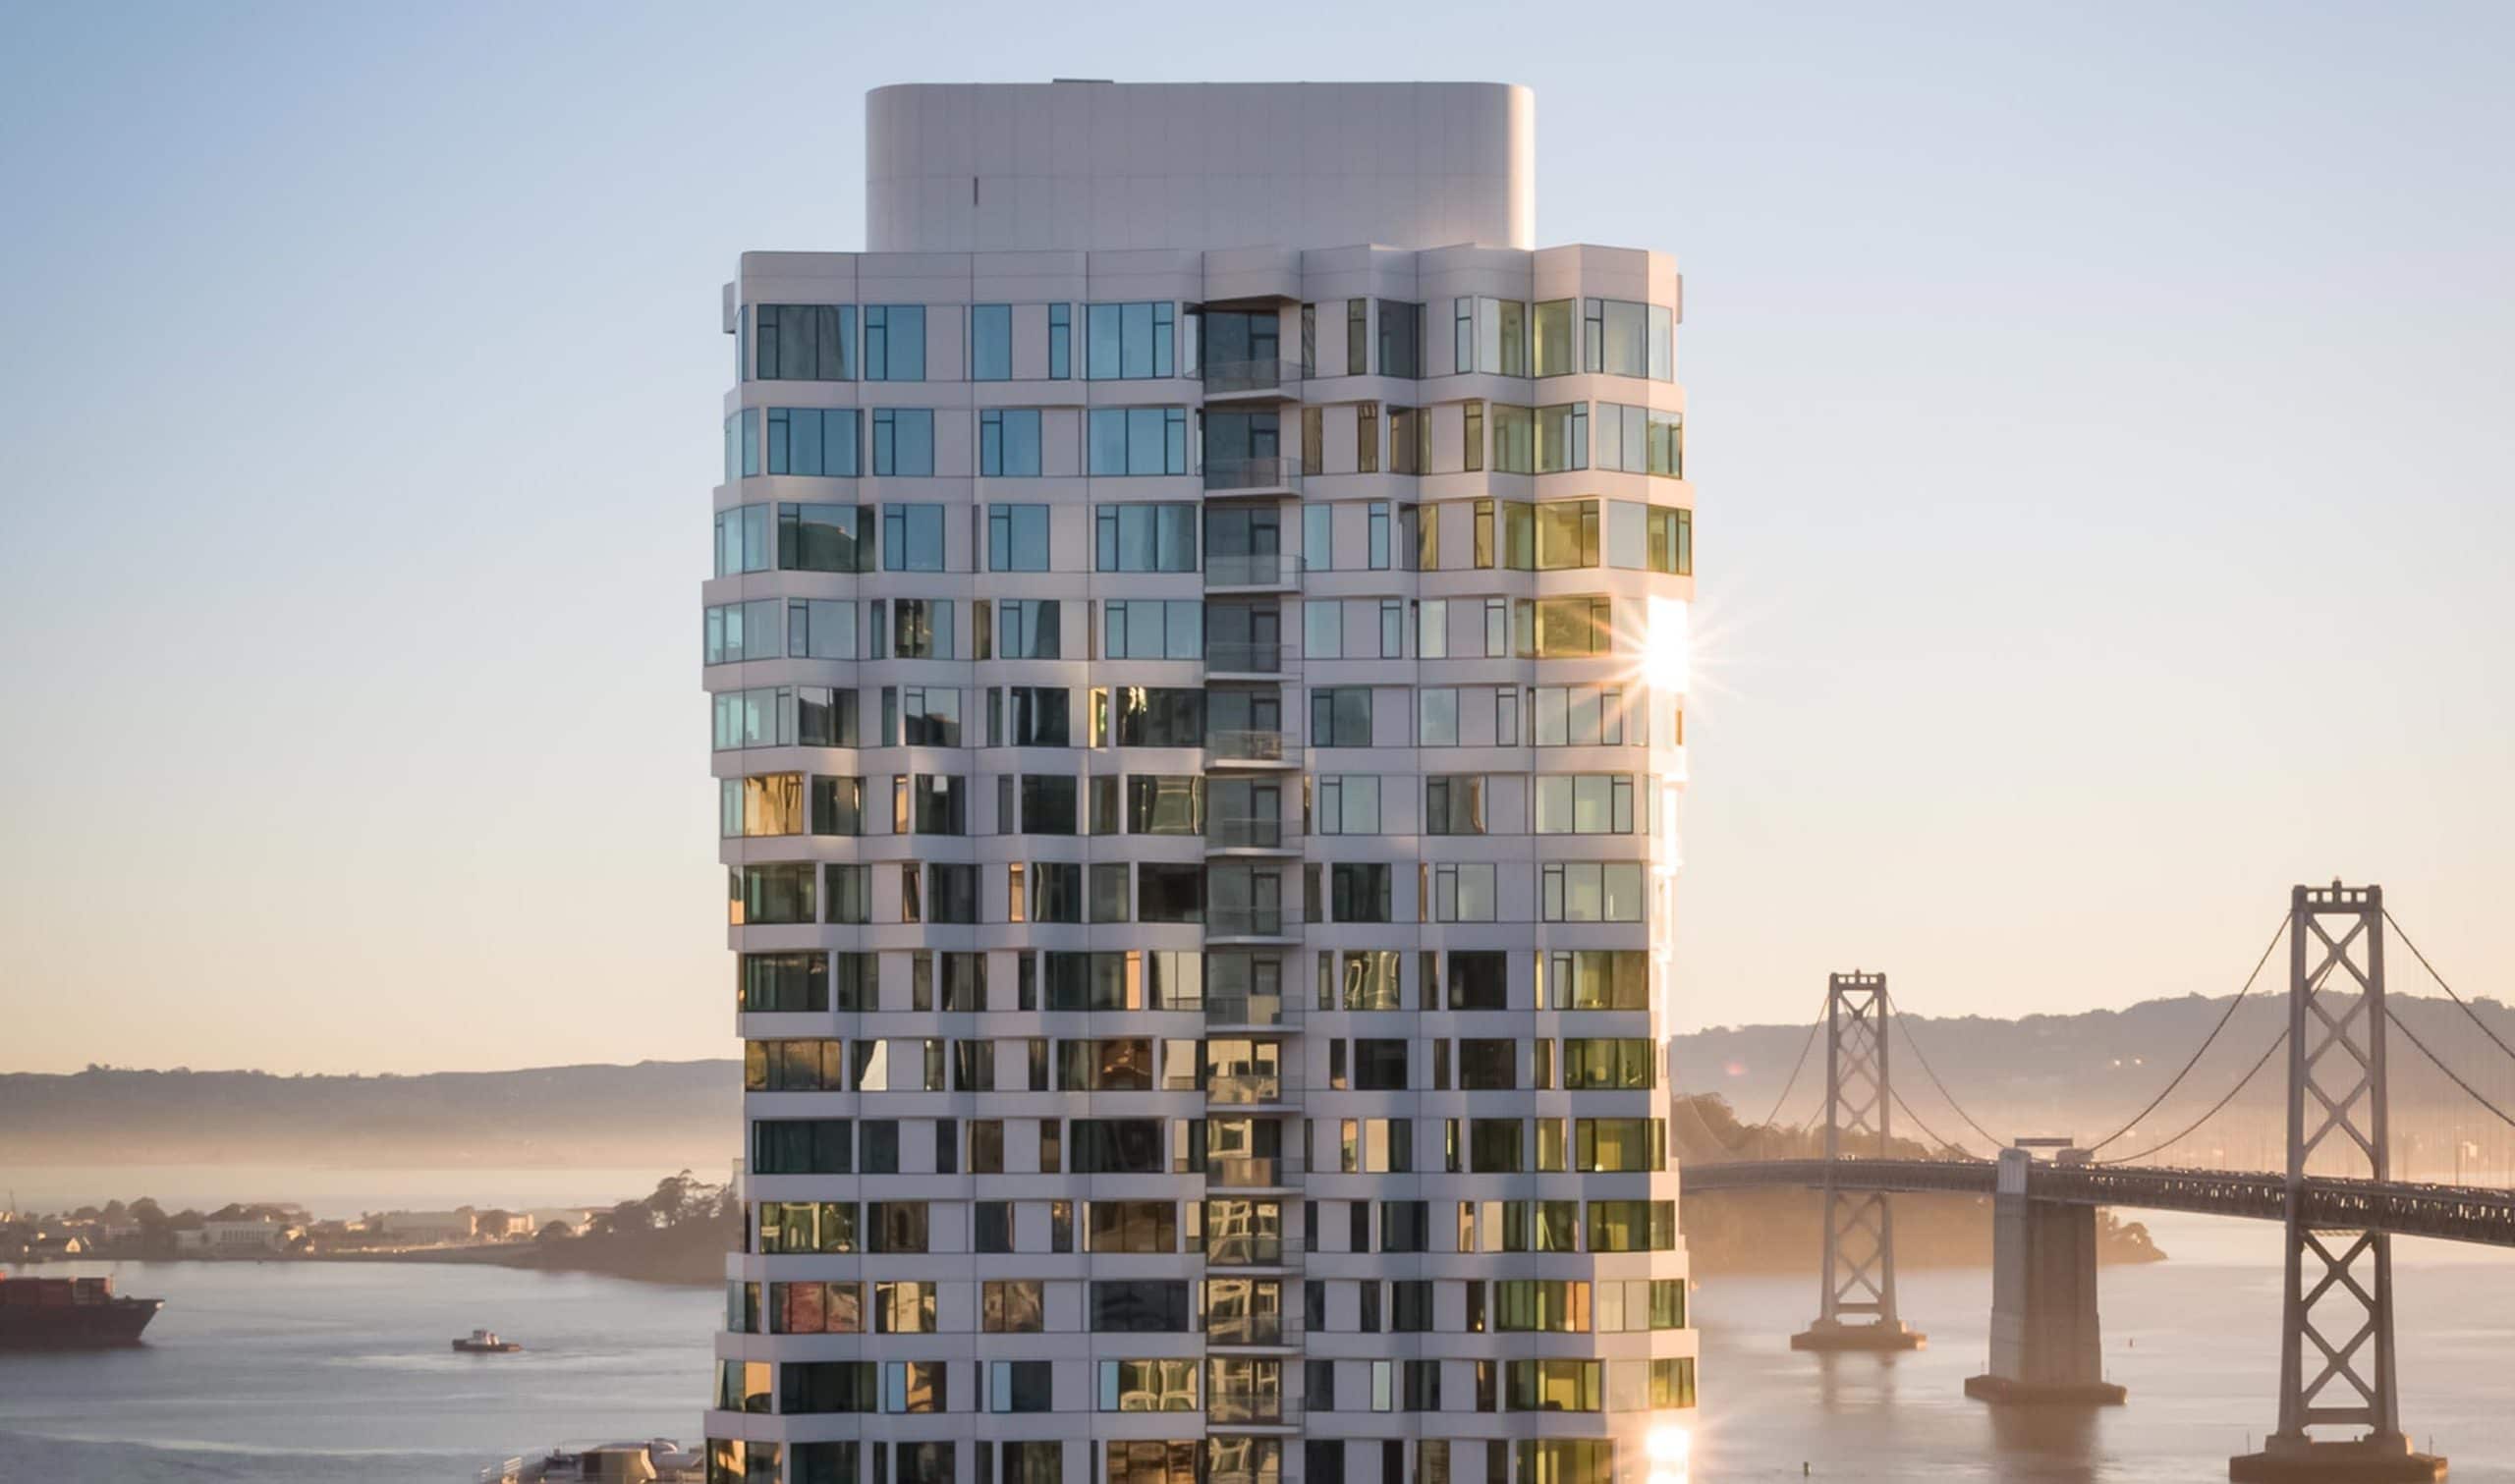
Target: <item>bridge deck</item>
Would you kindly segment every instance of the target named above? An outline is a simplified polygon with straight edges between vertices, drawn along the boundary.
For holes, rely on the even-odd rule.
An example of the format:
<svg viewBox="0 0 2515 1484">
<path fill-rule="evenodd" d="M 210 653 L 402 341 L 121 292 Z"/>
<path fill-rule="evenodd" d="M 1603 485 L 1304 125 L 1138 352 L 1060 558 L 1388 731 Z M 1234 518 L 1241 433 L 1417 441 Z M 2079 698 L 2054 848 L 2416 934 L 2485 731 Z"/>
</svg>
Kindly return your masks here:
<svg viewBox="0 0 2515 1484">
<path fill-rule="evenodd" d="M 2299 1192 L 2309 1226 L 2387 1232 L 2515 1247 L 2515 1191 L 2309 1177 Z M 2030 1169 L 2027 1194 L 2031 1199 L 2075 1204 L 2180 1211 L 2275 1221 L 2286 1219 L 2287 1186 L 2283 1175 L 2129 1166 L 2067 1166 L 2039 1162 Z M 1836 1187 L 1864 1191 L 1993 1194 L 1996 1167 L 1989 1162 L 1865 1159 L 1831 1161 Z M 1821 1186 L 1827 1182 L 1829 1161 L 1809 1159 L 1687 1164 L 1684 1186 L 1700 1191 L 1780 1186 Z"/>
</svg>

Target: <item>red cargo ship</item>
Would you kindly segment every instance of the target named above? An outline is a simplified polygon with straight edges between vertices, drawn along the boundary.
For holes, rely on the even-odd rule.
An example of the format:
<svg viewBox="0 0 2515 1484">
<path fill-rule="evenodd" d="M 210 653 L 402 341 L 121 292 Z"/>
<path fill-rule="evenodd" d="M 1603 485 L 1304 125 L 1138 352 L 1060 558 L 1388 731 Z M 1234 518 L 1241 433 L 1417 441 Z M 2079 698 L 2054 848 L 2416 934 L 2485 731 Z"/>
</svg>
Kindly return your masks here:
<svg viewBox="0 0 2515 1484">
<path fill-rule="evenodd" d="M 48 1278 L 0 1278 L 0 1349 L 53 1349 L 105 1347 L 138 1345 L 141 1333 L 162 1306 L 163 1299 L 115 1296 L 110 1277 Z"/>
</svg>

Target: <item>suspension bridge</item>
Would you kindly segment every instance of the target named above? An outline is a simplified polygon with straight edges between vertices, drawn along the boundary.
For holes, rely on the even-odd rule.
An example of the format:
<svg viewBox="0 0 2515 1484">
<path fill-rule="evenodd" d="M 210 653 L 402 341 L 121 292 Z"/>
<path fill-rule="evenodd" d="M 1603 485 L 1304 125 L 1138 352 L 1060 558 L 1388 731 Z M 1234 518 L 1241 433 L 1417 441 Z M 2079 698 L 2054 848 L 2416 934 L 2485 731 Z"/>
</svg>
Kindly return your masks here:
<svg viewBox="0 0 2515 1484">
<path fill-rule="evenodd" d="M 1792 1346 L 1816 1351 L 1919 1348 L 1926 1337 L 1905 1323 L 1896 1303 L 1893 1196 L 1924 1191 L 1990 1196 L 1993 1203 L 1993 1298 L 1987 1370 L 1966 1382 L 1968 1394 L 1995 1403 L 2104 1405 L 2127 1400 L 2103 1375 L 2097 1303 L 2097 1207 L 2167 1210 L 2281 1223 L 2285 1263 L 2276 1425 L 2263 1451 L 2230 1458 L 2231 1481 L 2440 1480 L 2446 1460 L 2414 1452 L 2399 1422 L 2390 1241 L 2397 1234 L 2515 1247 L 2515 1189 L 2396 1181 L 2392 1167 L 2391 1065 L 2397 1035 L 2481 1113 L 2515 1128 L 2515 1117 L 2437 1054 L 2386 1000 L 2386 940 L 2396 937 L 2480 1034 L 2461 1043 L 2515 1059 L 2515 1050 L 2442 978 L 2384 907 L 2380 887 L 2295 887 L 2280 926 L 2241 991 L 2167 1085 L 2114 1131 L 2082 1147 L 2068 1138 L 1994 1136 L 1946 1086 L 1894 1008 L 1884 973 L 1832 974 L 1823 1006 L 1765 1127 L 1773 1127 L 1819 1036 L 1826 1046 L 1820 1107 L 1800 1128 L 1822 1120 L 1824 1157 L 1690 1162 L 1684 1180 L 1691 1191 L 1801 1186 L 1824 1193 L 1817 1317 Z M 2193 1075 L 2284 941 L 2288 950 L 2286 1013 L 2277 1036 L 2199 1117 L 2172 1136 L 2111 1157 Z M 2284 1050 L 2286 1168 L 2275 1171 L 2200 1169 L 2149 1162 L 2215 1120 Z M 1895 1087 L 1892 1049 L 1897 1034 L 1941 1099 L 1993 1152 L 1979 1155 L 1929 1129 Z M 1939 1157 L 1897 1157 L 1891 1125 L 1898 1110 L 1927 1136 Z"/>
</svg>

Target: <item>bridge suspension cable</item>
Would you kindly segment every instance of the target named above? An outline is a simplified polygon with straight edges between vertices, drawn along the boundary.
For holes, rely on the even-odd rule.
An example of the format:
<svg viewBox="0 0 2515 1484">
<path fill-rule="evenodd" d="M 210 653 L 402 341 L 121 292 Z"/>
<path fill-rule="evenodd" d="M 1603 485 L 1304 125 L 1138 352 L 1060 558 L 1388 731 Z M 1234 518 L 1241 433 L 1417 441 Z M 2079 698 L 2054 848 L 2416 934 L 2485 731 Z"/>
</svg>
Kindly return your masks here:
<svg viewBox="0 0 2515 1484">
<path fill-rule="evenodd" d="M 2256 964 L 2239 992 L 2200 1046 L 2166 1085 L 2129 1121 L 2104 1138 L 2087 1146 L 2090 1151 L 2101 1150 L 2133 1130 L 2167 1098 L 2193 1070 L 2231 1020 L 2238 1008 L 2253 989 L 2269 959 L 2288 930 L 2288 915 L 2283 913 Z"/>
<path fill-rule="evenodd" d="M 2510 1127 L 2515 1127 L 2515 1118 L 2481 1093 L 2448 1066 L 2388 1004 L 2385 1008 L 2386 1017 L 2443 1073 L 2484 1109 Z"/>
<path fill-rule="evenodd" d="M 1813 1021 L 1781 1093 L 1761 1125 L 1740 1125 L 1742 1135 L 1751 1136 L 1759 1128 L 1769 1130 L 1800 1076 L 1818 1030 L 1823 1026 L 1821 1008 L 1817 1018 Z M 1697 1126 L 1719 1147 L 1734 1155 L 1746 1142 L 1745 1136 L 1735 1142 L 1723 1138 L 1709 1125 L 1694 1102 L 1694 1096 L 1678 1080 L 1674 1057 L 1670 1058 L 1670 1075 L 1679 1100 L 1685 1103 Z M 1788 1131 L 1795 1134 L 1805 1129 L 1804 1122 Z"/>
<path fill-rule="evenodd" d="M 1952 1095 L 1937 1074 L 1899 1012 L 1890 1017 L 1919 1062 L 1926 1074 L 1959 1118 L 1989 1142 L 1994 1149 L 2002 1147 L 2003 1141 L 1977 1122 Z M 1950 1147 L 1962 1147 L 1943 1140 Z M 1916 1115 L 1915 1123 L 1921 1123 Z M 1895 1100 L 1901 1104 L 1900 1096 Z"/>
<path fill-rule="evenodd" d="M 1980 1163 L 1983 1159 L 1954 1141 L 1937 1134 L 1901 1097 L 1900 1093 L 1889 1086 L 1889 1095 L 1894 1103 L 1931 1141 L 1938 1148 L 1955 1150 L 1968 1160 Z"/>
<path fill-rule="evenodd" d="M 2232 1088 L 2198 1119 L 2167 1139 L 2135 1153 L 2094 1163 L 2110 1166 L 2136 1163 L 2177 1144 L 2204 1126 L 2235 1098 L 2289 1038 L 2284 1025 L 2262 1055 Z"/>
<path fill-rule="evenodd" d="M 1823 1027 L 1824 1017 L 1821 1008 L 1819 1014 L 1812 1022 L 1797 1059 L 1781 1092 L 1767 1116 L 1762 1122 L 1764 1127 L 1770 1127 L 1795 1086 L 1818 1032 Z"/>
<path fill-rule="evenodd" d="M 2391 912 L 2387 908 L 2384 913 L 2385 920 L 2411 951 L 2428 974 L 2500 1051 L 2515 1059 L 2515 1049 L 2497 1034 L 2434 968 Z M 2411 1037 L 2417 1045 L 2417 1036 Z"/>
</svg>

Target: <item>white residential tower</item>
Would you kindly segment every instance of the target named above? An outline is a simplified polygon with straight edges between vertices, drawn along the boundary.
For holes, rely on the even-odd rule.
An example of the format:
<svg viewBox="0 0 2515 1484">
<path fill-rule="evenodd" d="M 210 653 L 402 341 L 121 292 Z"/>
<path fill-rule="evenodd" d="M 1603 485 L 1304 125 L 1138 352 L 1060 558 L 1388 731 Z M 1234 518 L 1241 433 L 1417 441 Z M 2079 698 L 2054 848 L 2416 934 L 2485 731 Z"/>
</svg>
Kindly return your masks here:
<svg viewBox="0 0 2515 1484">
<path fill-rule="evenodd" d="M 867 252 L 748 252 L 723 303 L 735 350 L 704 637 L 746 1073 L 746 1217 L 707 1428 L 715 1479 L 844 1484 L 1682 1484 L 1696 1384 L 1663 1073 L 1692 563 L 1672 259 L 1645 249 L 1534 246 L 1533 96 L 1499 84 L 1057 84 L 890 86 L 868 97 Z"/>
</svg>

